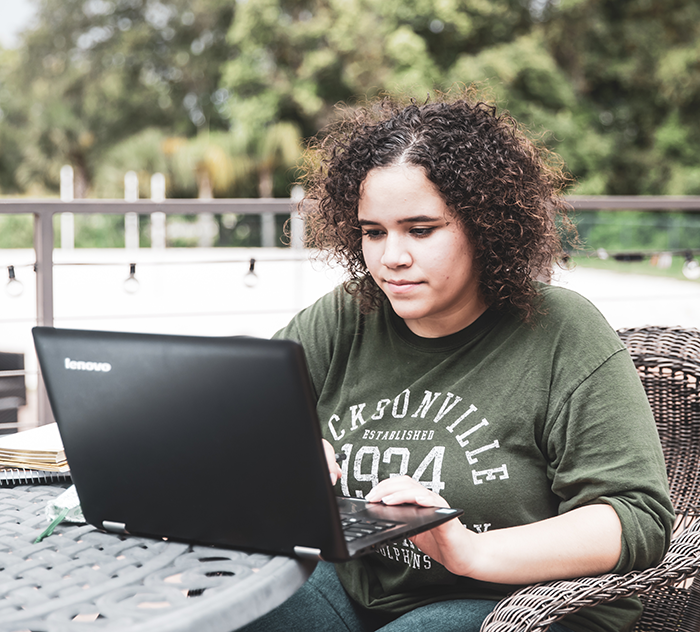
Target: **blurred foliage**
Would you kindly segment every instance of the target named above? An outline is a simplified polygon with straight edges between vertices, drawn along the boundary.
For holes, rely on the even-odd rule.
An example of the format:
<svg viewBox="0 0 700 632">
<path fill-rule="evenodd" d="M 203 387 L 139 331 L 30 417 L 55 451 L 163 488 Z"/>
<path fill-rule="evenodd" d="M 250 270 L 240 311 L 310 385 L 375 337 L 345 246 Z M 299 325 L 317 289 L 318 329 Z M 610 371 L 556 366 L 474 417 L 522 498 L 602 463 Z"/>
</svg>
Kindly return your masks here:
<svg viewBox="0 0 700 632">
<path fill-rule="evenodd" d="M 675 212 L 600 211 L 596 212 L 577 212 L 573 218 L 577 225 L 581 239 L 589 250 L 603 249 L 612 253 L 639 252 L 679 251 L 694 250 L 700 253 L 700 215 Z"/>
<path fill-rule="evenodd" d="M 124 217 L 120 215 L 104 214 L 80 214 L 74 216 L 74 227 L 75 243 L 85 248 L 96 248 L 100 247 L 111 248 L 123 248 L 125 244 L 125 226 Z M 55 247 L 60 247 L 61 239 L 60 217 L 55 217 L 54 221 L 55 241 Z M 141 243 L 144 243 L 144 234 L 143 218 L 140 218 Z"/>
<path fill-rule="evenodd" d="M 25 33 L 17 50 L 0 50 L 0 195 L 56 195 L 61 165 L 71 164 L 75 171 L 75 196 L 122 197 L 124 172 L 138 172 L 141 198 L 150 196 L 150 177 L 158 171 L 166 176 L 168 197 L 244 197 L 289 195 L 303 139 L 316 134 L 337 116 L 339 102 L 348 107 L 386 91 L 426 100 L 433 91 L 474 83 L 562 157 L 573 178 L 569 194 L 700 195 L 700 3 L 693 0 L 235 0 L 36 0 L 39 15 L 35 27 Z M 588 236 L 605 242 L 619 228 L 601 223 Z M 651 244 L 659 227 L 640 225 L 633 238 Z M 219 236 L 256 231 L 251 223 L 228 229 L 218 217 Z M 695 239 L 693 232 L 678 239 Z"/>
<path fill-rule="evenodd" d="M 574 268 L 579 267 L 600 269 L 622 274 L 628 274 L 665 277 L 691 282 L 700 283 L 700 279 L 691 279 L 683 273 L 683 267 L 686 262 L 685 256 L 674 256 L 662 264 L 659 255 L 644 256 L 641 260 L 631 261 L 620 261 L 613 258 L 601 259 L 596 254 L 573 256 L 568 264 Z"/>
<path fill-rule="evenodd" d="M 75 171 L 75 195 L 82 198 L 91 190 L 94 174 L 114 146 L 149 127 L 157 127 L 171 134 L 194 136 L 199 129 L 222 130 L 229 128 L 223 107 L 227 95 L 219 89 L 220 66 L 230 52 L 224 40 L 234 12 L 231 3 L 224 0 L 170 0 L 166 3 L 136 0 L 38 0 L 38 25 L 24 34 L 23 45 L 16 51 L 5 52 L 10 63 L 1 73 L 0 108 L 6 113 L 2 131 L 18 148 L 10 183 L 4 173 L 3 190 L 26 190 L 35 187 L 58 190 L 60 166 L 71 163 Z"/>
<path fill-rule="evenodd" d="M 286 120 L 295 122 L 306 136 L 313 135 L 334 119 L 338 102 L 351 104 L 386 91 L 412 94 L 424 100 L 434 88 L 446 88 L 454 79 L 448 76 L 460 56 L 477 52 L 508 42 L 529 31 L 533 25 L 528 8 L 519 0 L 245 0 L 237 3 L 236 16 L 228 36 L 234 58 L 225 64 L 221 83 L 231 94 L 228 104 L 233 129 L 258 130 L 273 122 Z"/>
<path fill-rule="evenodd" d="M 314 134 L 333 118 L 337 101 L 353 102 L 385 91 L 410 93 L 422 101 L 432 90 L 475 82 L 562 157 L 575 179 L 574 191 L 579 194 L 695 194 L 700 193 L 700 120 L 696 115 L 700 100 L 700 4 L 691 0 L 573 0 L 525 2 L 518 0 L 417 0 L 407 1 L 353 0 L 252 0 L 238 3 L 235 20 L 228 35 L 234 58 L 225 65 L 221 83 L 230 91 L 231 125 L 243 129 L 257 129 L 273 121 L 290 120 L 297 122 L 305 135 Z"/>
<path fill-rule="evenodd" d="M 33 234 L 34 228 L 33 217 L 30 215 L 4 215 L 0 217 L 0 249 L 28 248 L 32 248 L 34 243 Z"/>
<path fill-rule="evenodd" d="M 573 168 L 577 177 L 590 178 L 600 184 L 590 193 L 613 194 L 699 194 L 700 134 L 700 45 L 700 4 L 689 0 L 570 0 L 562 2 L 542 28 L 549 50 L 581 100 L 595 116 L 578 132 L 579 136 L 591 130 L 609 142 L 596 167 L 596 173 L 582 173 Z"/>
</svg>

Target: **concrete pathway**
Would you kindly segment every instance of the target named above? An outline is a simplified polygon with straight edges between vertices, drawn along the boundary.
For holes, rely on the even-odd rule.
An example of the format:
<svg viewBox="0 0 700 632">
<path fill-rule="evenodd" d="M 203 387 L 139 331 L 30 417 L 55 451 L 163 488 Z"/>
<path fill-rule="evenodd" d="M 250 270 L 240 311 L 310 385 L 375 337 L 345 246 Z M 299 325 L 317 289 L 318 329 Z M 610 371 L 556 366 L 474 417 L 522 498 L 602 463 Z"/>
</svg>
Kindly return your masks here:
<svg viewBox="0 0 700 632">
<path fill-rule="evenodd" d="M 678 326 L 700 328 L 700 283 L 659 277 L 628 274 L 579 267 L 571 271 L 559 271 L 553 283 L 576 291 L 591 300 L 605 316 L 615 329 L 648 325 L 667 326 Z"/>
<path fill-rule="evenodd" d="M 226 335 L 242 334 L 269 337 L 298 311 L 332 289 L 342 277 L 338 272 L 308 261 L 305 252 L 278 249 L 169 249 L 164 251 L 111 249 L 62 251 L 58 248 L 54 254 L 55 312 L 56 326 L 95 329 L 123 330 L 181 334 Z M 623 274 L 580 267 L 570 271 L 559 271 L 554 282 L 583 294 L 598 307 L 614 328 L 648 325 L 675 325 L 700 328 L 700 282 Z M 8 265 L 16 266 L 17 278 L 24 282 L 24 292 L 18 297 L 10 297 L 5 290 L 6 277 L 0 277 L 0 351 L 25 353 L 25 367 L 32 372 L 27 379 L 28 387 L 34 388 L 36 364 L 30 331 L 36 320 L 36 293 L 32 268 L 35 252 L 28 250 L 0 250 L 0 273 L 5 274 Z M 134 294 L 127 293 L 124 282 L 129 272 L 129 263 L 136 261 L 139 290 Z M 257 283 L 250 287 L 246 277 L 252 257 L 256 260 Z"/>
</svg>

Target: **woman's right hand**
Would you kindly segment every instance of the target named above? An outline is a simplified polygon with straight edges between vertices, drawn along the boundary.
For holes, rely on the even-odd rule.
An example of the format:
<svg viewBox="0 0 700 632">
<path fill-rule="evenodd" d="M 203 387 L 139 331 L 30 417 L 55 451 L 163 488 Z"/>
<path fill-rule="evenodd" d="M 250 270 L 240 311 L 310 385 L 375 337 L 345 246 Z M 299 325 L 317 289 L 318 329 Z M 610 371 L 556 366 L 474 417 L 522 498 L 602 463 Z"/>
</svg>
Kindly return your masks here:
<svg viewBox="0 0 700 632">
<path fill-rule="evenodd" d="M 327 440 L 322 439 L 322 441 L 328 464 L 332 484 L 335 485 L 337 481 L 342 475 L 342 470 L 336 461 L 335 450 Z"/>
</svg>

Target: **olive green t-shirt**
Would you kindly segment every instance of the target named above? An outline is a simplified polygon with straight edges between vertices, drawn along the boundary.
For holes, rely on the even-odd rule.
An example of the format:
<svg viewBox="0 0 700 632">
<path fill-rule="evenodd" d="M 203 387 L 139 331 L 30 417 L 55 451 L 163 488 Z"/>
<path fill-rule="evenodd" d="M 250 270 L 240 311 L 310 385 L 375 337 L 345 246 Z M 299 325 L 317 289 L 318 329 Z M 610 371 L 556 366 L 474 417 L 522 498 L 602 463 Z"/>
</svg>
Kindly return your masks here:
<svg viewBox="0 0 700 632">
<path fill-rule="evenodd" d="M 355 301 L 340 287 L 297 315 L 277 336 L 298 340 L 304 348 L 316 394 L 323 435 L 345 457 L 337 494 L 362 498 L 380 479 L 407 474 L 464 511 L 461 520 L 468 529 L 479 532 L 535 522 L 592 503 L 609 503 L 622 521 L 622 553 L 615 572 L 645 568 L 658 562 L 668 547 L 673 516 L 668 494 L 664 462 L 653 417 L 636 371 L 622 342 L 600 314 L 586 299 L 565 289 L 541 285 L 545 315 L 527 325 L 514 315 L 489 309 L 468 328 L 447 337 L 432 339 L 415 336 L 387 303 L 370 315 L 361 315 Z M 416 548 L 409 540 L 335 567 L 346 590 L 363 607 L 394 616 L 434 601 L 456 598 L 501 598 L 518 587 L 479 581 L 454 575 Z M 641 605 L 633 598 L 583 610 L 562 622 L 577 632 L 624 630 L 638 616 Z"/>
</svg>

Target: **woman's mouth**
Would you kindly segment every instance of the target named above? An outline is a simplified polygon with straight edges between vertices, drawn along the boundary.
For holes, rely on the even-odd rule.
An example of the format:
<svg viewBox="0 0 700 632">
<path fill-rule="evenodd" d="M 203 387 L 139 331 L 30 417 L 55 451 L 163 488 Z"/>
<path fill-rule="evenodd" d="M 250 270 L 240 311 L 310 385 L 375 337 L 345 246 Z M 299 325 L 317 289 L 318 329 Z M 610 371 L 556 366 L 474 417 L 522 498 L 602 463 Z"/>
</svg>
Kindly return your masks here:
<svg viewBox="0 0 700 632">
<path fill-rule="evenodd" d="M 409 292 L 418 286 L 421 283 L 416 281 L 402 280 L 394 280 L 386 279 L 385 283 L 388 290 L 395 294 L 404 294 Z"/>
</svg>

